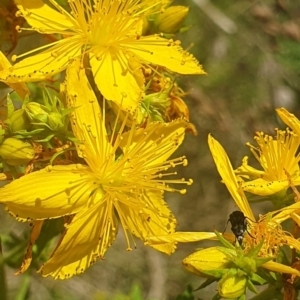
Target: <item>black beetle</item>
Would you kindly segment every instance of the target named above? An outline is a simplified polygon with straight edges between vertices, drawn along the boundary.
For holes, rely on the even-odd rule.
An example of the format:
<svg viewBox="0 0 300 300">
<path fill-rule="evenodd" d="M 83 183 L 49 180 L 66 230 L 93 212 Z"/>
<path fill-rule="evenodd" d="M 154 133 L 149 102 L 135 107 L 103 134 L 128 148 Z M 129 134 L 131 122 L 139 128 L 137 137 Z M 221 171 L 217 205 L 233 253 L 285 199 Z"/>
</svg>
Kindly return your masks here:
<svg viewBox="0 0 300 300">
<path fill-rule="evenodd" d="M 247 218 L 242 211 L 233 211 L 229 216 L 227 223 L 227 225 L 229 221 L 231 224 L 231 230 L 235 236 L 240 245 L 242 244 L 243 238 L 246 231 L 248 232 L 247 229 Z M 248 234 L 251 236 L 249 233 Z"/>
</svg>

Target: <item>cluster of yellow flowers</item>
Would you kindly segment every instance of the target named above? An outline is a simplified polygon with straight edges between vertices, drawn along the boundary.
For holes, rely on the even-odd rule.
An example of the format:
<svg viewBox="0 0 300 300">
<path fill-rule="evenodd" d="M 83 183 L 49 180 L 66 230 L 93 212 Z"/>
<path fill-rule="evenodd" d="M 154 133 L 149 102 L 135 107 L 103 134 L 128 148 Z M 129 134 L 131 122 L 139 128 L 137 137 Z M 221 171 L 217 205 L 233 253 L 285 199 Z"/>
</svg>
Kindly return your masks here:
<svg viewBox="0 0 300 300">
<path fill-rule="evenodd" d="M 183 260 L 184 266 L 197 275 L 208 278 L 207 284 L 218 280 L 218 293 L 220 297 L 244 299 L 247 287 L 256 292 L 255 285 L 268 283 L 275 278 L 274 272 L 289 274 L 285 282 L 286 293 L 296 292 L 291 287 L 300 272 L 295 256 L 290 265 L 278 260 L 284 244 L 294 251 L 300 251 L 300 243 L 297 236 L 283 230 L 280 224 L 289 219 L 299 226 L 300 197 L 295 187 L 300 184 L 299 169 L 300 121 L 283 108 L 277 110 L 278 115 L 290 129 L 276 131 L 275 138 L 258 132 L 255 140 L 259 146 L 248 146 L 262 167 L 260 171 L 248 165 L 248 157 L 244 158 L 240 167 L 234 170 L 224 149 L 212 136 L 208 136 L 208 143 L 219 173 L 240 211 L 242 218 L 233 226 L 233 234 L 220 234 L 216 232 L 176 232 L 176 219 L 164 201 L 164 191 L 186 193 L 185 188 L 176 188 L 169 185 L 192 185 L 192 179 L 167 179 L 177 171 L 169 171 L 179 165 L 188 165 L 185 157 L 168 159 L 182 143 L 187 130 L 196 133 L 194 126 L 189 123 L 189 111 L 182 98 L 186 94 L 175 82 L 176 74 L 205 74 L 201 66 L 191 54 L 183 50 L 179 42 L 171 39 L 180 29 L 189 9 L 182 6 L 170 6 L 170 1 L 136 0 L 69 0 L 67 9 L 53 0 L 49 0 L 50 6 L 41 0 L 14 0 L 17 8 L 17 16 L 26 20 L 28 27 L 22 22 L 17 23 L 17 31 L 34 31 L 47 36 L 51 42 L 20 55 L 12 55 L 12 61 L 19 61 L 11 65 L 4 54 L 0 52 L 0 80 L 12 88 L 22 100 L 21 107 L 9 94 L 0 131 L 0 154 L 2 166 L 1 180 L 14 180 L 2 187 L 0 201 L 17 220 L 32 223 L 32 231 L 26 255 L 18 273 L 23 273 L 30 266 L 34 244 L 48 219 L 63 219 L 64 230 L 50 259 L 43 264 L 39 271 L 43 276 L 64 279 L 83 272 L 98 259 L 102 258 L 117 236 L 119 225 L 122 226 L 129 251 L 135 246 L 134 237 L 138 238 L 155 249 L 168 254 L 174 253 L 177 242 L 192 242 L 207 239 L 219 239 L 223 246 L 201 249 Z M 245 192 L 257 195 L 257 200 L 272 200 L 275 210 L 255 219 Z M 41 95 L 34 95 L 28 87 L 29 82 L 51 81 L 60 85 L 57 93 L 44 88 Z M 287 197 L 290 186 L 296 198 Z"/>
<path fill-rule="evenodd" d="M 41 0 L 16 0 L 17 16 L 25 19 L 29 27 L 17 25 L 17 31 L 36 31 L 49 37 L 50 43 L 12 58 L 16 63 L 12 66 L 2 52 L 0 63 L 0 80 L 15 90 L 22 99 L 22 106 L 15 108 L 15 101 L 8 96 L 6 118 L 2 126 L 0 153 L 3 168 L 2 179 L 15 179 L 1 189 L 1 202 L 17 220 L 31 222 L 33 227 L 27 252 L 19 273 L 25 271 L 31 263 L 33 246 L 42 229 L 45 220 L 63 217 L 64 231 L 51 257 L 38 271 L 43 275 L 64 279 L 83 272 L 98 259 L 102 258 L 115 239 L 120 225 L 124 230 L 128 251 L 135 245 L 133 236 L 145 241 L 148 236 L 174 233 L 177 221 L 164 201 L 164 191 L 185 193 L 185 189 L 171 188 L 170 184 L 191 185 L 192 179 L 166 179 L 177 172 L 167 171 L 179 165 L 188 165 L 185 157 L 168 159 L 183 141 L 186 130 L 196 131 L 188 121 L 188 110 L 182 98 L 184 92 L 175 82 L 175 74 L 206 74 L 193 56 L 182 49 L 179 42 L 170 37 L 179 31 L 189 9 L 182 6 L 170 6 L 170 1 L 130 0 L 70 0 L 66 9 L 53 0 L 49 1 L 51 6 Z M 31 95 L 26 83 L 50 80 L 59 81 L 65 71 L 65 80 L 59 86 L 60 94 L 54 94 L 44 88 L 41 99 Z M 175 242 L 153 246 L 156 250 L 170 254 L 175 251 Z"/>
<path fill-rule="evenodd" d="M 300 195 L 295 186 L 300 185 L 299 172 L 300 121 L 292 114 L 283 108 L 278 108 L 277 112 L 282 121 L 290 127 L 285 131 L 276 129 L 276 135 L 273 137 L 260 132 L 254 138 L 258 146 L 247 144 L 262 168 L 261 170 L 248 165 L 248 156 L 244 157 L 241 166 L 234 170 L 224 149 L 210 134 L 207 140 L 215 163 L 222 180 L 243 216 L 242 220 L 232 220 L 232 234 L 227 233 L 222 236 L 217 232 L 176 232 L 172 234 L 161 236 L 155 236 L 147 238 L 147 244 L 157 245 L 169 242 L 193 242 L 208 239 L 219 239 L 224 247 L 213 247 L 199 250 L 183 260 L 184 266 L 190 271 L 202 277 L 207 278 L 207 283 L 203 287 L 214 281 L 218 281 L 218 293 L 221 297 L 229 299 L 244 299 L 247 287 L 252 291 L 258 293 L 254 285 L 259 285 L 269 283 L 272 287 L 267 291 L 268 299 L 273 299 L 283 286 L 285 299 L 294 299 L 297 290 L 295 280 L 300 274 L 300 267 L 295 254 L 300 248 L 299 233 L 297 229 L 300 224 L 299 216 L 300 202 Z M 274 210 L 255 218 L 244 192 L 247 192 L 256 196 L 255 201 L 271 201 L 274 205 Z M 289 219 L 293 220 L 293 227 L 286 231 L 282 230 L 281 223 Z M 276 272 L 290 274 L 280 280 L 275 276 Z M 282 261 L 282 251 L 286 251 L 290 248 L 290 253 Z M 290 186 L 295 196 L 290 198 L 289 192 Z M 243 237 L 240 248 L 237 237 Z M 236 246 L 229 242 L 236 241 Z M 273 287 L 276 281 L 277 287 Z M 290 266 L 286 265 L 289 260 Z M 288 248 L 284 248 L 285 244 Z M 281 285 L 277 282 L 281 281 Z"/>
</svg>

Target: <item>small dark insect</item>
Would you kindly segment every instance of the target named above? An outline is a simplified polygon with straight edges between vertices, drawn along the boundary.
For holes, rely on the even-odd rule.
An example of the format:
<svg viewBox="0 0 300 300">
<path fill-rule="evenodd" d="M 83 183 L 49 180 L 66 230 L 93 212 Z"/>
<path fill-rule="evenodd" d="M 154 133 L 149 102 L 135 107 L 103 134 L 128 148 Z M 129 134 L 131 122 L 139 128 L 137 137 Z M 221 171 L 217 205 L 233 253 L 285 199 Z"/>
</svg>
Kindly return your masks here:
<svg viewBox="0 0 300 300">
<path fill-rule="evenodd" d="M 226 228 L 229 221 L 231 224 L 231 230 L 235 236 L 240 245 L 242 244 L 243 238 L 244 235 L 247 230 L 247 216 L 246 218 L 242 211 L 235 211 L 231 213 L 227 222 L 226 226 Z M 248 234 L 251 236 L 249 233 Z"/>
</svg>

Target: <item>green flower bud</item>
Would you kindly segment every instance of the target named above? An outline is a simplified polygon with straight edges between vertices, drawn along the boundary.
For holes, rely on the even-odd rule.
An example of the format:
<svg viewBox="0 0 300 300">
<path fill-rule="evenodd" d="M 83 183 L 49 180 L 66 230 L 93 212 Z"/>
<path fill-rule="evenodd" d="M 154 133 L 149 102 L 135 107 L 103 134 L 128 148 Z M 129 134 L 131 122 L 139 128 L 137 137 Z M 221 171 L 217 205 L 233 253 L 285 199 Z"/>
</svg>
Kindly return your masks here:
<svg viewBox="0 0 300 300">
<path fill-rule="evenodd" d="M 229 272 L 228 274 L 224 275 L 218 284 L 218 291 L 220 296 L 226 299 L 234 299 L 238 298 L 245 293 L 247 284 L 247 276 L 245 275 L 241 275 L 237 273 L 234 275 Z"/>
<path fill-rule="evenodd" d="M 255 273 L 257 269 L 256 265 L 256 261 L 255 258 L 247 257 L 245 256 L 240 259 L 236 259 L 234 262 L 236 265 L 246 273 L 248 274 Z"/>
<path fill-rule="evenodd" d="M 64 125 L 61 114 L 54 112 L 50 112 L 48 116 L 48 121 L 47 123 L 51 129 L 51 130 L 56 131 L 57 131 L 64 127 Z"/>
<path fill-rule="evenodd" d="M 150 121 L 163 121 L 166 112 L 171 103 L 170 99 L 169 98 L 168 93 L 164 92 L 158 92 L 156 93 L 152 93 L 145 96 L 142 103 L 141 108 L 141 110 L 143 110 L 142 114 L 144 115 L 144 119 L 148 119 Z"/>
<path fill-rule="evenodd" d="M 5 122 L 9 127 L 10 132 L 14 133 L 21 130 L 28 130 L 30 125 L 30 123 L 26 113 L 24 109 L 17 109 L 19 110 L 15 110 L 11 115 Z"/>
<path fill-rule="evenodd" d="M 29 143 L 15 138 L 6 138 L 0 147 L 0 155 L 4 162 L 5 162 L 10 165 L 14 166 L 23 165 L 28 163 L 34 158 L 35 154 L 33 146 Z"/>
<path fill-rule="evenodd" d="M 47 123 L 48 113 L 50 112 L 45 106 L 35 102 L 30 102 L 26 105 L 25 110 L 27 114 L 27 115 L 31 122 L 36 123 Z"/>
<path fill-rule="evenodd" d="M 159 32 L 171 34 L 176 33 L 181 27 L 188 13 L 189 9 L 188 7 L 182 6 L 170 6 L 162 13 L 156 18 L 155 22 L 157 27 L 157 31 Z"/>
</svg>

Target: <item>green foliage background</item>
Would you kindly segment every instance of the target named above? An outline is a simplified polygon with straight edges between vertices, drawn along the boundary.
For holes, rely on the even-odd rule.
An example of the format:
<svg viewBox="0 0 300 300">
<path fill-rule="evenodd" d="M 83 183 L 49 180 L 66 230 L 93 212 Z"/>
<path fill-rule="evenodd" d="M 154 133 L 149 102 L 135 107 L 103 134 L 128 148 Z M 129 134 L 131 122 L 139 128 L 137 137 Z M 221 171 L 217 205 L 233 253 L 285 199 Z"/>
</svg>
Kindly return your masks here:
<svg viewBox="0 0 300 300">
<path fill-rule="evenodd" d="M 179 177 L 193 178 L 194 182 L 186 195 L 166 194 L 167 200 L 179 222 L 178 231 L 202 231 L 223 230 L 229 215 L 235 208 L 229 194 L 221 183 L 207 146 L 207 136 L 210 132 L 224 147 L 236 168 L 244 155 L 251 155 L 244 143 L 251 141 L 256 131 L 263 131 L 272 135 L 274 127 L 284 126 L 279 122 L 274 109 L 283 106 L 299 117 L 300 113 L 300 4 L 294 0 L 271 0 L 257 1 L 243 0 L 185 1 L 177 0 L 173 5 L 185 5 L 191 8 L 186 24 L 193 24 L 188 31 L 178 35 L 184 47 L 189 49 L 203 65 L 208 74 L 203 76 L 179 78 L 180 83 L 189 94 L 186 99 L 190 110 L 191 119 L 198 131 L 198 136 L 187 135 L 185 142 L 176 155 L 186 155 L 190 164 L 185 168 L 180 169 Z M 214 285 L 191 295 L 190 288 L 184 292 L 185 286 L 190 284 L 195 288 L 201 284 L 202 280 L 186 272 L 181 265 L 181 260 L 198 248 L 208 246 L 211 242 L 179 245 L 176 253 L 170 258 L 145 247 L 137 240 L 137 249 L 129 253 L 125 251 L 126 247 L 122 233 L 107 254 L 105 260 L 98 262 L 83 274 L 66 281 L 55 281 L 50 278 L 43 278 L 35 272 L 51 251 L 36 248 L 36 259 L 31 268 L 26 274 L 14 276 L 26 249 L 29 231 L 29 226 L 18 223 L 2 210 L 0 216 L 1 223 L 0 232 L 2 239 L 3 255 L 0 259 L 0 298 L 7 293 L 6 299 L 30 300 L 65 299 L 124 300 L 157 299 L 210 299 L 216 290 Z M 256 214 L 265 212 L 269 207 L 262 206 L 254 208 Z M 43 38 L 37 34 L 34 34 L 33 39 Z M 49 224 L 54 227 L 60 224 Z M 18 48 L 18 52 L 24 51 Z"/>
</svg>

